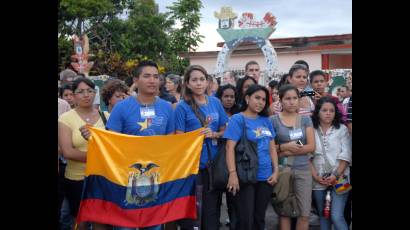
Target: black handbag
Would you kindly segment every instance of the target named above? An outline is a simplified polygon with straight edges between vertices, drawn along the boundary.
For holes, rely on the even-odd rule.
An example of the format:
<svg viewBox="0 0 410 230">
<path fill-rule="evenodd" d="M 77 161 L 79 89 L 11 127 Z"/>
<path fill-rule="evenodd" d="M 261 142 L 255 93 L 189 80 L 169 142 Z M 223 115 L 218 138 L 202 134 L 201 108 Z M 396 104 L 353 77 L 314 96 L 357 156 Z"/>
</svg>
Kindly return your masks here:
<svg viewBox="0 0 410 230">
<path fill-rule="evenodd" d="M 225 190 L 227 186 L 228 182 L 229 175 L 228 168 L 226 162 L 226 143 L 227 139 L 226 138 L 222 138 L 218 140 L 218 151 L 212 165 L 211 164 L 212 170 L 213 184 L 213 188 L 217 190 Z"/>
<path fill-rule="evenodd" d="M 241 138 L 238 142 L 235 148 L 236 169 L 239 180 L 241 184 L 256 183 L 257 181 L 258 162 L 257 149 L 257 143 L 249 141 L 246 134 L 246 123 L 243 117 L 243 132 Z M 225 190 L 227 186 L 228 182 L 229 176 L 228 168 L 226 162 L 226 144 L 227 138 L 219 139 L 218 146 L 218 150 L 217 154 L 210 167 L 212 168 L 213 188 L 217 190 Z"/>
<path fill-rule="evenodd" d="M 243 118 L 243 133 L 241 138 L 237 144 L 235 148 L 236 171 L 239 179 L 239 182 L 243 184 L 253 184 L 257 182 L 258 162 L 257 147 L 257 143 L 248 140 L 246 133 L 246 125 L 245 118 Z"/>
</svg>

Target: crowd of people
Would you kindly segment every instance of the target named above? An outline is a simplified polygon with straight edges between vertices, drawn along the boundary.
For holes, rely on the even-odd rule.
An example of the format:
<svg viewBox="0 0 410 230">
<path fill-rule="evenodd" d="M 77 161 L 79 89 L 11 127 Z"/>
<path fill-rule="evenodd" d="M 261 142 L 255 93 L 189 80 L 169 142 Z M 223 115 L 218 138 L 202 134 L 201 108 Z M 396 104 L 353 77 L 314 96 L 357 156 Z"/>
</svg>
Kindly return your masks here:
<svg viewBox="0 0 410 230">
<path fill-rule="evenodd" d="M 279 215 L 279 226 L 281 230 L 308 230 L 311 212 L 319 214 L 321 230 L 347 230 L 351 224 L 351 192 L 341 193 L 333 186 L 343 180 L 351 185 L 352 161 L 352 81 L 351 76 L 335 97 L 327 92 L 328 80 L 326 74 L 321 70 L 310 71 L 308 63 L 299 59 L 279 81 L 272 80 L 267 86 L 257 85 L 261 72 L 258 62 L 250 61 L 245 65 L 245 76 L 240 78 L 228 71 L 220 79 L 212 78 L 201 65 L 190 65 L 182 76 L 171 73 L 159 74 L 157 63 L 143 60 L 134 70 L 132 80 L 108 79 L 100 90 L 88 78 L 69 69 L 60 72 L 61 85 L 58 91 L 58 155 L 59 195 L 58 220 L 60 229 L 129 229 L 121 226 L 111 226 L 100 223 L 75 223 L 81 199 L 87 155 L 87 141 L 91 135 L 86 124 L 116 132 L 136 136 L 170 135 L 188 132 L 204 127 L 203 134 L 205 138 L 201 154 L 197 183 L 203 185 L 201 221 L 186 219 L 141 229 L 205 229 L 219 229 L 223 193 L 226 194 L 229 218 L 229 228 L 241 230 L 265 230 L 265 216 L 272 192 L 280 174 L 280 165 L 289 165 L 294 179 L 292 184 L 297 200 L 297 205 L 300 215 L 296 218 Z M 235 147 L 245 132 L 249 141 L 256 143 L 258 161 L 257 184 L 242 184 L 238 178 L 235 162 Z M 225 191 L 210 190 L 207 162 L 215 158 L 222 140 L 226 140 L 226 166 L 230 175 Z M 323 216 L 328 191 L 331 195 L 331 217 Z M 100 109 L 100 97 L 107 106 L 108 112 Z"/>
</svg>

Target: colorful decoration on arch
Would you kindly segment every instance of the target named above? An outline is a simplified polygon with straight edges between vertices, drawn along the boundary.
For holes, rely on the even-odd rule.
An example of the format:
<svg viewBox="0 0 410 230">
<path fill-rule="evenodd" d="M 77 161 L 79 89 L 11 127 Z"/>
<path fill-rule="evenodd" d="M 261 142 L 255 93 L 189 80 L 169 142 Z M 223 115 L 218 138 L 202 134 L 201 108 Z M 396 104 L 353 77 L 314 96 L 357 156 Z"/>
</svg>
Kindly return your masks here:
<svg viewBox="0 0 410 230">
<path fill-rule="evenodd" d="M 265 71 L 265 75 L 272 76 L 274 72 L 277 72 L 278 68 L 277 54 L 269 40 L 269 36 L 276 30 L 275 27 L 277 23 L 276 17 L 271 14 L 273 13 L 267 12 L 264 17 L 260 20 L 255 19 L 253 13 L 248 12 L 244 12 L 238 22 L 238 29 L 235 28 L 235 19 L 238 19 L 237 14 L 233 11 L 231 7 L 223 6 L 219 12 L 214 12 L 214 16 L 219 19 L 219 27 L 217 31 L 225 41 L 225 43 L 221 51 L 219 52 L 216 67 L 216 76 L 222 76 L 224 72 L 231 54 L 234 49 L 240 44 L 246 42 L 250 42 L 255 43 L 262 51 L 265 57 L 265 63 L 266 67 Z M 262 76 L 260 83 L 265 84 L 265 80 L 266 76 Z"/>
<path fill-rule="evenodd" d="M 94 63 L 95 62 L 88 62 L 89 52 L 89 42 L 88 37 L 85 33 L 81 39 L 76 35 L 73 36 L 74 53 L 75 54 L 71 56 L 73 62 L 71 64 L 73 68 L 78 72 L 76 73 L 81 73 L 87 76 Z"/>
<path fill-rule="evenodd" d="M 254 17 L 253 13 L 245 12 L 247 13 L 243 13 L 241 19 L 240 18 L 238 22 L 240 28 L 258 28 L 273 27 L 277 24 L 276 19 L 277 18 L 271 14 L 273 13 L 267 12 L 265 15 L 263 19 L 259 21 L 254 19 Z"/>
</svg>

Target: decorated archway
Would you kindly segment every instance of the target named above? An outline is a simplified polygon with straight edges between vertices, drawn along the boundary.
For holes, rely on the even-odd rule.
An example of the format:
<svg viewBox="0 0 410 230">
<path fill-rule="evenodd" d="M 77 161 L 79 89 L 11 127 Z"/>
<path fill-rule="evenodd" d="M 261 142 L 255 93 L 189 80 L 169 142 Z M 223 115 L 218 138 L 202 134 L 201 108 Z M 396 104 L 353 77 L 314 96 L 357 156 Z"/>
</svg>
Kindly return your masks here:
<svg viewBox="0 0 410 230">
<path fill-rule="evenodd" d="M 219 27 L 217 31 L 225 41 L 225 43 L 218 55 L 215 74 L 219 77 L 222 76 L 228 65 L 228 62 L 233 51 L 242 43 L 255 43 L 263 52 L 265 59 L 265 75 L 261 76 L 260 83 L 265 84 L 267 76 L 272 76 L 274 72 L 277 72 L 278 68 L 278 63 L 276 51 L 269 40 L 269 36 L 275 31 L 276 19 L 270 12 L 266 13 L 264 18 L 260 21 L 253 20 L 253 13 L 243 13 L 241 18 L 239 21 L 239 29 L 234 29 L 234 21 L 237 17 L 236 13 L 233 12 L 231 7 L 222 7 L 220 12 L 215 12 L 215 17 L 219 18 Z"/>
</svg>

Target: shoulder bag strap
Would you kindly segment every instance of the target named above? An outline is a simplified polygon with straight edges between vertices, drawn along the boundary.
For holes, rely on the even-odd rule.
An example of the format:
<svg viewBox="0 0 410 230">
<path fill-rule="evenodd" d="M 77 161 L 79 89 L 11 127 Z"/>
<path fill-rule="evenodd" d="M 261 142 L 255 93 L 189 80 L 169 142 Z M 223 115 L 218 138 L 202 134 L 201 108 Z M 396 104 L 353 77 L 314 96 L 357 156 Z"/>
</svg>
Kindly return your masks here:
<svg viewBox="0 0 410 230">
<path fill-rule="evenodd" d="M 106 126 L 107 120 L 103 111 L 99 110 L 98 111 L 100 116 L 103 122 L 104 126 Z"/>
<path fill-rule="evenodd" d="M 324 144 L 323 137 L 323 133 L 320 126 L 319 125 L 318 132 L 319 140 L 321 144 L 323 157 L 324 157 L 325 163 L 324 168 L 326 173 L 331 173 L 332 169 L 332 167 L 327 157 L 327 156 Z"/>
<path fill-rule="evenodd" d="M 194 112 L 195 116 L 197 117 L 200 122 L 202 127 L 207 127 L 207 124 L 206 126 L 204 118 L 200 115 L 202 114 L 198 114 L 201 112 L 194 110 L 191 106 L 191 108 Z M 211 164 L 212 155 L 211 157 L 211 155 L 209 143 L 205 140 L 203 141 L 207 144 L 206 145 L 208 156 L 208 164 Z M 210 165 L 206 166 L 208 167 Z"/>
<path fill-rule="evenodd" d="M 212 160 L 212 156 L 210 148 L 208 141 L 207 142 L 204 138 L 204 141 L 206 145 L 208 160 L 206 164 L 206 168 L 208 169 L 209 181 L 209 187 L 208 191 L 212 191 L 213 189 L 213 176 L 212 167 L 211 167 L 213 162 Z M 194 110 L 191 105 L 191 108 L 194 112 L 195 116 L 197 117 L 200 122 L 202 127 L 207 127 L 207 125 L 205 123 L 205 121 L 201 115 L 199 111 Z"/>
<path fill-rule="evenodd" d="M 247 138 L 246 129 L 246 125 L 245 116 L 242 114 L 241 114 L 243 122 L 243 127 L 242 138 Z"/>
<path fill-rule="evenodd" d="M 295 129 L 301 128 L 301 124 L 302 116 L 298 114 L 297 117 L 296 122 Z M 291 167 L 293 164 L 293 162 L 295 158 L 295 156 L 288 156 L 287 159 L 287 166 Z"/>
</svg>

